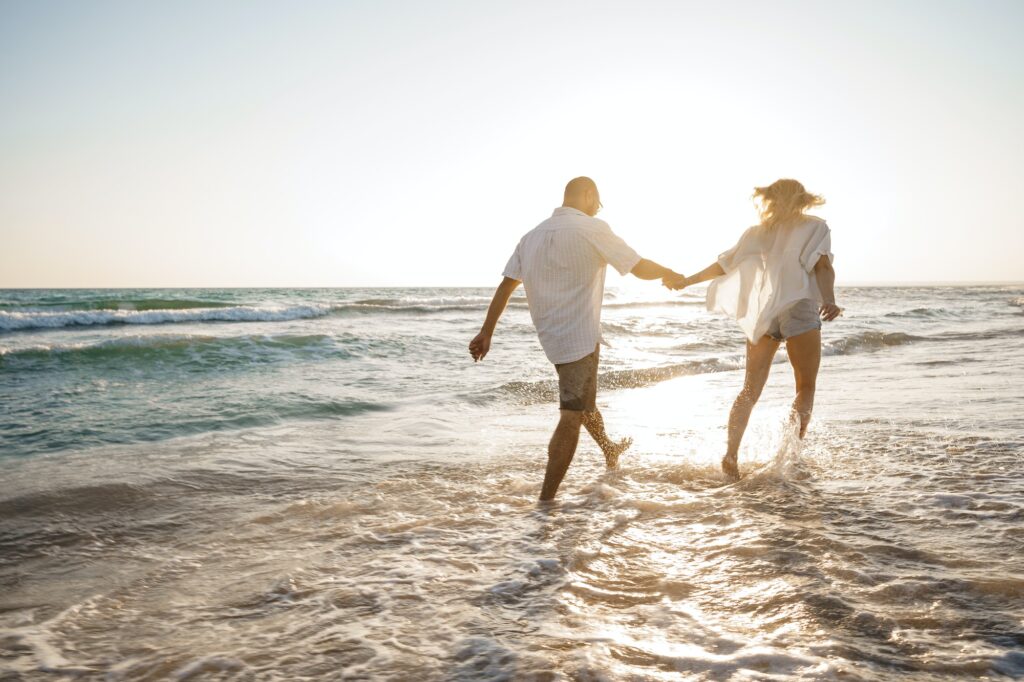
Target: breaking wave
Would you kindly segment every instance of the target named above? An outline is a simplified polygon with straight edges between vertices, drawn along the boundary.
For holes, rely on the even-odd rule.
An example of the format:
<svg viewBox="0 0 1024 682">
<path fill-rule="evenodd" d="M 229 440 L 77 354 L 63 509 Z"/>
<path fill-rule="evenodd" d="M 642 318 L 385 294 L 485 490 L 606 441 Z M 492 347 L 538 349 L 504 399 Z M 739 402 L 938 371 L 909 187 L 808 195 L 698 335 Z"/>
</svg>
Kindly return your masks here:
<svg viewBox="0 0 1024 682">
<path fill-rule="evenodd" d="M 839 355 L 857 351 L 874 350 L 887 347 L 904 345 L 919 341 L 924 341 L 928 338 L 899 332 L 868 331 L 825 343 L 823 350 L 826 355 Z"/>
<path fill-rule="evenodd" d="M 612 370 L 599 373 L 598 384 L 601 390 L 611 390 L 643 387 L 678 377 L 743 369 L 743 360 L 738 358 L 722 359 L 715 358 L 640 369 Z M 558 401 L 558 381 L 553 379 L 529 382 L 517 381 L 505 383 L 498 388 L 499 393 L 512 397 L 515 402 L 522 404 L 534 404 Z"/>
<path fill-rule="evenodd" d="M 637 388 L 684 376 L 739 370 L 745 367 L 744 357 L 737 355 L 716 357 L 642 369 L 613 370 L 599 373 L 599 388 L 606 390 Z M 918 342 L 948 340 L 943 337 L 925 337 L 896 332 L 868 331 L 826 343 L 823 349 L 824 355 L 842 355 L 871 351 Z M 522 404 L 532 404 L 558 401 L 558 384 L 556 379 L 535 381 L 513 381 L 501 385 L 497 390 Z M 785 362 L 781 355 L 775 362 Z"/>
<path fill-rule="evenodd" d="M 896 311 L 884 314 L 888 318 L 934 318 L 954 314 L 950 310 L 943 308 L 937 308 L 920 307 L 904 311 Z"/>
<path fill-rule="evenodd" d="M 267 396 L 222 396 L 216 409 L 203 412 L 175 414 L 151 410 L 125 413 L 119 421 L 93 417 L 72 422 L 60 422 L 41 429 L 15 414 L 0 432 L 0 451 L 5 455 L 32 455 L 37 453 L 87 449 L 114 444 L 157 442 L 183 437 L 210 433 L 250 429 L 297 421 L 333 420 L 394 409 L 394 404 L 386 402 L 327 397 L 293 392 L 288 392 Z"/>
<path fill-rule="evenodd" d="M 223 337 L 167 334 L 116 338 L 95 343 L 39 345 L 15 349 L 0 348 L 0 365 L 46 369 L 54 362 L 71 364 L 77 367 L 94 363 L 133 366 L 147 362 L 155 363 L 169 362 L 181 367 L 223 367 L 235 364 L 255 364 L 284 359 L 308 357 L 320 359 L 349 357 L 358 351 L 351 339 L 334 337 L 322 334 L 302 335 L 251 335 L 235 337 Z"/>
<path fill-rule="evenodd" d="M 331 308 L 319 305 L 302 305 L 304 306 L 272 307 L 236 306 L 213 308 L 192 308 L 137 310 L 110 310 L 43 312 L 0 311 L 0 331 L 14 331 L 38 329 L 54 329 L 87 326 L 130 325 L 147 325 L 198 322 L 272 322 L 321 317 L 329 313 Z"/>
</svg>

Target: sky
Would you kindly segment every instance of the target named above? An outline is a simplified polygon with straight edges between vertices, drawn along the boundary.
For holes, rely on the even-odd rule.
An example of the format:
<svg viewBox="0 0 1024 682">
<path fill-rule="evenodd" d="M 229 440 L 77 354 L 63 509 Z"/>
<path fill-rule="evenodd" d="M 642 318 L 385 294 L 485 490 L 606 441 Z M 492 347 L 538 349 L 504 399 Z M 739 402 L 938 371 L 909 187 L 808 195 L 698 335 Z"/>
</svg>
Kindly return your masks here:
<svg viewBox="0 0 1024 682">
<path fill-rule="evenodd" d="M 585 174 L 597 181 L 605 207 L 600 216 L 641 255 L 688 274 L 704 267 L 758 219 L 750 198 L 754 186 L 793 176 L 828 201 L 815 212 L 831 225 L 838 283 L 1024 280 L 1024 224 L 1019 205 L 1024 171 L 1024 3 L 1016 1 L 722 2 L 387 2 L 81 2 L 0 0 L 0 287 L 493 286 L 521 235 L 549 216 L 569 178 Z"/>
</svg>

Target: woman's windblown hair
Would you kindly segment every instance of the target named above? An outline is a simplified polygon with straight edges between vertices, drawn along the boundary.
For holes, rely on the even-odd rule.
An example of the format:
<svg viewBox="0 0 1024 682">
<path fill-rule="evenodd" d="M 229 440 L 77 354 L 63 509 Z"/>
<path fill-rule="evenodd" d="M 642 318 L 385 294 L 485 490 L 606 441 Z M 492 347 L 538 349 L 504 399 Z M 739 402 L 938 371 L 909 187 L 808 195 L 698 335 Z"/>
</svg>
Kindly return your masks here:
<svg viewBox="0 0 1024 682">
<path fill-rule="evenodd" d="M 772 227 L 789 222 L 802 216 L 804 211 L 812 207 L 821 205 L 825 203 L 824 199 L 818 195 L 808 193 L 799 181 L 791 179 L 780 179 L 765 187 L 756 187 L 753 197 L 758 206 L 762 225 Z"/>
</svg>

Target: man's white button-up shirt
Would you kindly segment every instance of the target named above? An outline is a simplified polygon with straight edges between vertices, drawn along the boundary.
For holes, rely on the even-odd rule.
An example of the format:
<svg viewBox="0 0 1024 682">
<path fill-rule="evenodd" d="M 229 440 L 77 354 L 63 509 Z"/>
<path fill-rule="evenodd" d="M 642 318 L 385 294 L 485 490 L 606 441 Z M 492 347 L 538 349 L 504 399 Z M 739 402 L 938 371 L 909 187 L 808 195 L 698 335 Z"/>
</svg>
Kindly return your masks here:
<svg viewBox="0 0 1024 682">
<path fill-rule="evenodd" d="M 523 282 L 530 312 L 542 346 L 549 360 L 556 365 L 578 360 L 593 352 L 601 339 L 600 321 L 607 264 L 611 264 L 621 275 L 630 272 L 640 260 L 640 256 L 612 231 L 607 223 L 573 208 L 562 207 L 555 209 L 551 217 L 523 236 L 505 267 L 504 276 Z"/>
</svg>

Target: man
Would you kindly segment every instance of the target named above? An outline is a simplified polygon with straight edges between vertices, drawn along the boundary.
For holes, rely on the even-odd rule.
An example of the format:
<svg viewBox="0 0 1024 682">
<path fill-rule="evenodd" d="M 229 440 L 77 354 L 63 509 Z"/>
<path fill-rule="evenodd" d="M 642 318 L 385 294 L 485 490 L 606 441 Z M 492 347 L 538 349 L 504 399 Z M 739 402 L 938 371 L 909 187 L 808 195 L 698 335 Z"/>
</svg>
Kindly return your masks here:
<svg viewBox="0 0 1024 682">
<path fill-rule="evenodd" d="M 632 443 L 630 438 L 614 444 L 606 434 L 602 417 L 596 406 L 597 374 L 601 336 L 600 323 L 606 268 L 609 263 L 621 274 L 630 273 L 641 279 L 652 280 L 675 275 L 672 270 L 642 258 L 609 228 L 607 223 L 594 217 L 602 206 L 597 186 L 589 177 L 577 177 L 566 185 L 562 207 L 522 238 L 504 270 L 504 278 L 497 288 L 480 332 L 468 345 L 474 361 L 482 360 L 488 352 L 495 327 L 511 296 L 520 283 L 524 283 L 530 313 L 546 356 L 555 366 L 559 377 L 560 419 L 548 446 L 548 460 L 540 500 L 552 500 L 576 452 L 581 424 L 603 450 L 608 468 L 616 466 L 619 455 Z"/>
</svg>

